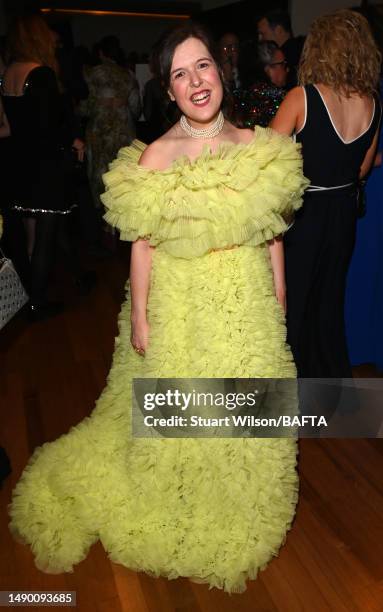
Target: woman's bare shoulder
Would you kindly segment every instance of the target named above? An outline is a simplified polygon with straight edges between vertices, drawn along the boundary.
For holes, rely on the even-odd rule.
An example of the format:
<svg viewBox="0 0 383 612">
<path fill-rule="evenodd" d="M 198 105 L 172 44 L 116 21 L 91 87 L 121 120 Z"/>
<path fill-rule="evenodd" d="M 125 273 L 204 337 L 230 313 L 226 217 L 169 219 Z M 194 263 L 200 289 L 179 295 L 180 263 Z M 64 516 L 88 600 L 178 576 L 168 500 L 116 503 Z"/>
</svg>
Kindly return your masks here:
<svg viewBox="0 0 383 612">
<path fill-rule="evenodd" d="M 239 128 L 230 123 L 227 126 L 226 136 L 225 140 L 229 140 L 236 144 L 249 144 L 254 138 L 254 131 L 250 129 L 246 128 Z"/>
<path fill-rule="evenodd" d="M 289 104 L 295 105 L 302 106 L 304 105 L 305 97 L 305 88 L 302 86 L 297 86 L 288 91 L 284 99 L 284 101 L 288 100 Z"/>
<path fill-rule="evenodd" d="M 155 170 L 163 170 L 169 167 L 176 155 L 175 155 L 177 148 L 177 138 L 174 137 L 172 129 L 146 147 L 139 160 L 139 165 Z"/>
<path fill-rule="evenodd" d="M 246 128 L 242 128 L 244 129 L 239 129 L 239 142 L 244 144 L 248 144 L 253 141 L 254 137 L 254 131 L 250 129 Z"/>
</svg>

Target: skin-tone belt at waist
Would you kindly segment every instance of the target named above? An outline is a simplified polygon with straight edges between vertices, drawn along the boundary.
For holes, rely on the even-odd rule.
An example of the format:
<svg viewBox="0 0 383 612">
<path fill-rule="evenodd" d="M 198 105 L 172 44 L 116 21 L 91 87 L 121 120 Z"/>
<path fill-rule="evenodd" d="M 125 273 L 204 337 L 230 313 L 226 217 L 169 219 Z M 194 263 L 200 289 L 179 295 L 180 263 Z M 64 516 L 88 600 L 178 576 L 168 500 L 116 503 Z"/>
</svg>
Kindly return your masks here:
<svg viewBox="0 0 383 612">
<path fill-rule="evenodd" d="M 229 246 L 220 248 L 214 248 L 209 250 L 208 253 L 212 253 L 215 252 L 231 250 L 237 249 L 239 245 L 231 245 L 233 246 Z"/>
</svg>

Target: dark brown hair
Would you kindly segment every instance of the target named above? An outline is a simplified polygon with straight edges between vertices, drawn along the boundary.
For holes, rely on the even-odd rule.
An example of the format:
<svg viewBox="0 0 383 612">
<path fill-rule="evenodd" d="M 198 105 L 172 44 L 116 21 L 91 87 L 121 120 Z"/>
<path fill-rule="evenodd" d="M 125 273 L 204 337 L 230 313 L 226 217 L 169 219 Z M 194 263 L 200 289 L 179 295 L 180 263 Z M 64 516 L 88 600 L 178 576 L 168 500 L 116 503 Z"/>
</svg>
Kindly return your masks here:
<svg viewBox="0 0 383 612">
<path fill-rule="evenodd" d="M 190 38 L 194 38 L 199 40 L 205 45 L 216 64 L 219 68 L 219 57 L 216 45 L 208 31 L 204 27 L 197 23 L 191 22 L 185 25 L 179 26 L 165 33 L 156 46 L 157 58 L 157 65 L 158 75 L 161 81 L 162 86 L 167 89 L 170 83 L 170 77 L 171 67 L 175 51 L 178 46 Z"/>
<path fill-rule="evenodd" d="M 167 91 L 170 84 L 170 75 L 172 63 L 175 51 L 178 46 L 190 38 L 194 38 L 200 41 L 205 45 L 216 65 L 219 73 L 223 88 L 222 110 L 229 119 L 231 108 L 231 95 L 228 87 L 224 79 L 219 58 L 218 50 L 215 42 L 208 30 L 203 26 L 194 22 L 190 22 L 185 25 L 179 26 L 167 32 L 156 45 L 153 55 L 153 65 L 163 88 Z"/>
<path fill-rule="evenodd" d="M 262 19 L 266 19 L 270 28 L 273 30 L 278 26 L 282 27 L 284 30 L 292 36 L 292 32 L 291 21 L 289 14 L 285 11 L 280 9 L 275 9 L 267 12 L 259 17 L 258 24 Z"/>
</svg>

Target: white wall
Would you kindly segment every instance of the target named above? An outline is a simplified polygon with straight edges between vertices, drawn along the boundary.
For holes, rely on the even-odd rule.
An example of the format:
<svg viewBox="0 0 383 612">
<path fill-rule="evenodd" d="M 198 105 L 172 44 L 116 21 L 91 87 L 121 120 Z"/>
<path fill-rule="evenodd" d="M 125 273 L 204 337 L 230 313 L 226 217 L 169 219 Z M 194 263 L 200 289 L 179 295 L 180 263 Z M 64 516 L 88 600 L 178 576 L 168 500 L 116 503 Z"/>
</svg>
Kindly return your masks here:
<svg viewBox="0 0 383 612">
<path fill-rule="evenodd" d="M 123 49 L 127 52 L 134 50 L 140 53 L 145 52 L 149 52 L 152 45 L 167 28 L 174 26 L 178 23 L 184 23 L 180 20 L 161 18 L 150 18 L 106 16 L 84 15 L 73 15 L 71 19 L 74 42 L 75 45 L 83 44 L 90 47 L 104 36 L 111 34 L 118 36 L 121 42 Z M 203 10 L 207 10 L 240 1 L 241 0 L 200 0 Z M 177 13 L 175 0 L 170 0 L 175 3 L 174 12 Z"/>
<path fill-rule="evenodd" d="M 348 8 L 352 6 L 356 6 L 361 3 L 357 0 L 302 0 L 291 0 L 290 5 L 290 10 L 294 35 L 306 34 L 311 23 L 316 17 L 329 13 L 342 8 Z M 383 0 L 370 0 L 370 4 L 380 4 Z"/>
</svg>

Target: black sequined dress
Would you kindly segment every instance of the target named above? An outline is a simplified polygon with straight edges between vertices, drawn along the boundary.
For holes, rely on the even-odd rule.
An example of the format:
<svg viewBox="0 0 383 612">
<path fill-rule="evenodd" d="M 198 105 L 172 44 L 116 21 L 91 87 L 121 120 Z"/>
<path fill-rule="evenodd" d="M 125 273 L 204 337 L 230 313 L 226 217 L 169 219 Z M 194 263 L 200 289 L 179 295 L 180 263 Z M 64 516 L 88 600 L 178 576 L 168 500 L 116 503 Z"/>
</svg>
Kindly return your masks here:
<svg viewBox="0 0 383 612">
<path fill-rule="evenodd" d="M 11 136 L 5 175 L 8 208 L 28 213 L 53 213 L 66 214 L 74 207 L 73 180 L 73 162 L 71 148 L 75 135 L 67 121 L 64 98 L 59 91 L 56 75 L 52 69 L 46 66 L 40 66 L 31 70 L 25 82 L 22 95 L 11 95 L 4 89 L 4 78 L 0 84 L 0 91 L 5 112 L 11 128 Z"/>
</svg>

